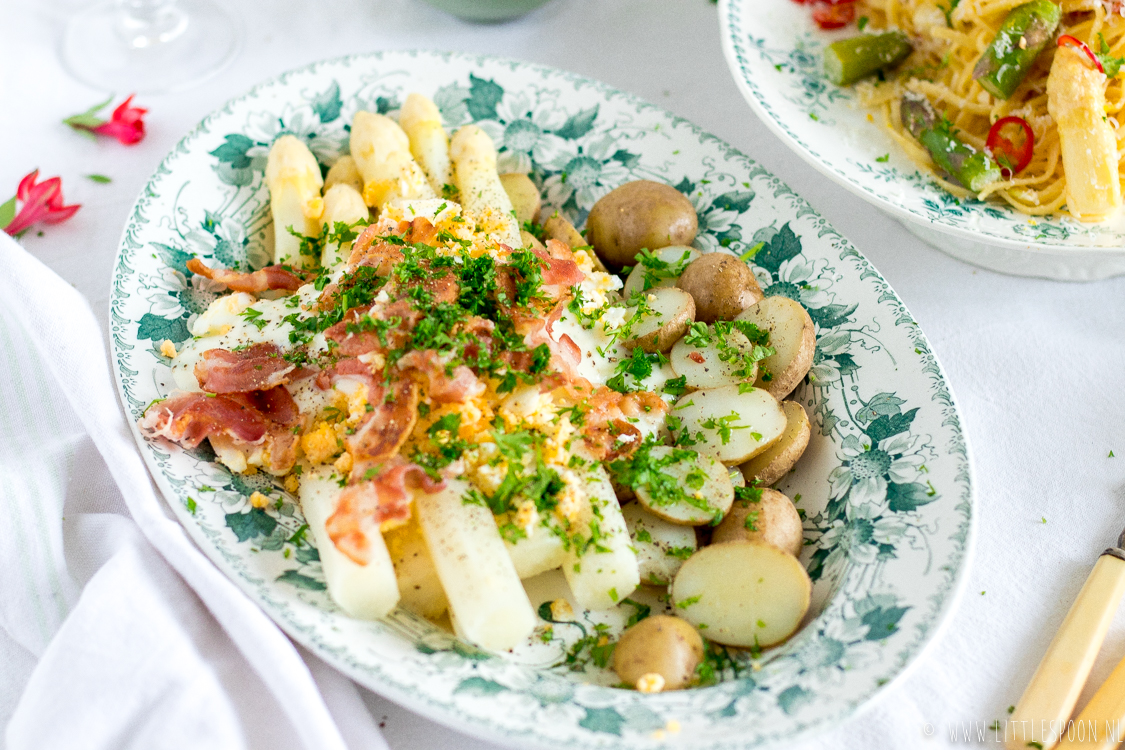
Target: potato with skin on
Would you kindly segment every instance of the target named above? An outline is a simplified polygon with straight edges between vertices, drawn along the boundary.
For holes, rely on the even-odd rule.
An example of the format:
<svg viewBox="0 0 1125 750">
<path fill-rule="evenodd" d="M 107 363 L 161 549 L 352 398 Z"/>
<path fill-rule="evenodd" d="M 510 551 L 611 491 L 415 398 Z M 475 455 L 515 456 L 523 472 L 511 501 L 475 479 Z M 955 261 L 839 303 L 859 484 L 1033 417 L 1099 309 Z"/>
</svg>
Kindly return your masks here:
<svg viewBox="0 0 1125 750">
<path fill-rule="evenodd" d="M 412 514 L 411 518 L 404 524 L 384 533 L 384 539 L 394 566 L 400 594 L 399 605 L 430 620 L 438 619 L 448 608 L 448 602 L 427 546 L 416 516 Z"/>
<path fill-rule="evenodd" d="M 677 375 L 685 377 L 685 386 L 691 390 L 732 385 L 747 382 L 752 384 L 757 375 L 757 364 L 746 367 L 745 360 L 738 356 L 722 361 L 723 351 L 716 342 L 698 345 L 691 340 L 692 336 L 685 336 L 678 340 L 672 348 L 669 357 L 670 365 Z M 733 330 L 725 336 L 725 343 L 742 354 L 749 355 L 754 352 L 754 344 L 741 332 Z"/>
<path fill-rule="evenodd" d="M 325 177 L 324 184 L 325 193 L 337 184 L 346 184 L 362 195 L 363 187 L 363 179 L 359 172 L 355 161 L 349 154 L 339 156 Z"/>
<path fill-rule="evenodd" d="M 351 154 L 364 181 L 362 194 L 367 205 L 376 208 L 395 198 L 419 199 L 436 198 L 438 194 L 431 187 L 424 173 L 410 152 L 409 139 L 398 123 L 386 116 L 359 110 L 353 119 L 350 141 Z"/>
<path fill-rule="evenodd" d="M 299 268 L 316 265 L 316 259 L 304 257 L 300 252 L 301 240 L 290 232 L 290 228 L 301 235 L 313 237 L 319 236 L 324 205 L 321 193 L 323 182 L 318 162 L 303 141 L 292 135 L 283 135 L 274 142 L 269 151 L 265 179 L 270 195 L 271 214 L 273 218 L 275 243 L 273 262 Z"/>
<path fill-rule="evenodd" d="M 654 446 L 648 452 L 653 462 L 672 462 L 660 467 L 660 475 L 674 483 L 678 489 L 682 488 L 687 497 L 677 494 L 672 497 L 657 484 L 639 484 L 634 487 L 638 503 L 651 513 L 671 523 L 692 526 L 708 524 L 725 515 L 729 510 L 734 499 L 734 491 L 726 467 L 714 456 L 692 450 L 665 446 Z M 674 460 L 679 456 L 685 456 L 680 460 Z"/>
<path fill-rule="evenodd" d="M 754 386 L 764 389 L 780 401 L 792 392 L 811 368 L 816 349 L 815 328 L 810 316 L 801 304 L 787 297 L 773 296 L 761 300 L 737 316 L 736 320 L 750 322 L 770 333 L 769 345 L 776 352 L 759 363 L 759 374 Z"/>
<path fill-rule="evenodd" d="M 409 140 L 410 152 L 426 176 L 428 182 L 435 194 L 441 197 L 444 186 L 453 182 L 449 150 L 449 140 L 443 127 L 440 111 L 430 99 L 418 93 L 411 93 L 407 97 L 399 113 L 399 123 Z"/>
<path fill-rule="evenodd" d="M 639 180 L 619 186 L 598 200 L 591 209 L 586 222 L 586 237 L 608 267 L 615 270 L 634 263 L 637 253 L 646 248 L 652 251 L 671 245 L 691 245 L 698 231 L 698 217 L 690 200 L 671 185 L 647 180 Z"/>
<path fill-rule="evenodd" d="M 497 153 L 491 138 L 480 128 L 474 125 L 467 125 L 460 128 L 451 140 L 450 149 L 454 179 L 461 196 L 461 204 L 465 212 L 479 223 L 487 233 L 492 234 L 497 240 L 513 248 L 522 248 L 519 225 L 512 213 L 512 203 L 504 189 L 496 169 Z"/>
<path fill-rule="evenodd" d="M 658 249 L 651 254 L 659 261 L 668 267 L 648 268 L 641 260 L 636 260 L 636 264 L 626 279 L 622 293 L 624 299 L 629 299 L 635 292 L 646 291 L 646 282 L 648 288 L 675 287 L 684 268 L 701 255 L 700 251 L 689 246 L 675 245 Z"/>
<path fill-rule="evenodd" d="M 682 566 L 673 583 L 671 591 L 676 613 L 697 628 L 705 625 L 709 640 L 725 645 L 748 648 L 773 646 L 782 642 L 795 633 L 809 607 L 812 587 L 808 573 L 795 556 L 763 542 L 742 540 L 714 543 L 698 551 Z"/>
<path fill-rule="evenodd" d="M 730 255 L 716 252 L 705 254 L 693 261 L 685 268 L 676 285 L 691 294 L 696 302 L 697 320 L 708 323 L 720 320 L 731 320 L 763 298 L 763 293 L 755 276 L 745 262 Z"/>
<path fill-rule="evenodd" d="M 541 207 L 541 198 L 539 190 L 528 176 L 522 173 L 508 173 L 500 175 L 501 183 L 512 204 L 517 220 L 521 227 L 528 222 L 536 223 Z"/>
<path fill-rule="evenodd" d="M 370 556 L 366 565 L 360 565 L 339 550 L 332 541 L 326 528 L 327 519 L 335 512 L 340 489 L 331 467 L 326 466 L 305 471 L 301 479 L 299 491 L 300 504 L 320 556 L 329 595 L 349 616 L 368 620 L 381 618 L 394 609 L 400 598 L 395 569 L 382 535 L 375 528 L 369 533 Z"/>
<path fill-rule="evenodd" d="M 349 226 L 369 218 L 368 208 L 360 193 L 347 183 L 336 183 L 325 192 L 323 221 L 330 234 L 334 232 L 336 223 L 340 222 Z M 350 255 L 352 241 L 341 243 L 334 241 L 327 241 L 322 251 L 321 264 L 324 268 L 331 268 L 347 260 Z"/>
<path fill-rule="evenodd" d="M 572 249 L 579 248 L 590 248 L 589 243 L 567 218 L 556 210 L 552 215 L 542 222 L 543 232 L 546 238 L 557 240 L 566 244 Z M 588 254 L 595 270 L 605 273 L 609 271 L 596 252 L 591 249 Z"/>
<path fill-rule="evenodd" d="M 736 499 L 727 515 L 715 529 L 712 536 L 713 543 L 741 540 L 760 541 L 798 557 L 804 546 L 802 521 L 795 506 L 787 496 L 771 488 L 762 488 L 760 500 Z"/>
<path fill-rule="evenodd" d="M 777 401 L 767 392 L 758 388 L 733 385 L 698 390 L 681 396 L 670 413 L 681 422 L 673 432 L 678 437 L 686 436 L 698 442 L 692 448 L 717 456 L 727 466 L 743 463 L 764 451 L 780 438 L 786 427 L 785 415 Z"/>
<path fill-rule="evenodd" d="M 614 669 L 622 682 L 634 687 L 643 675 L 658 674 L 664 679 L 663 690 L 677 690 L 690 686 L 695 676 L 695 670 L 704 658 L 704 645 L 701 637 L 695 628 L 683 619 L 667 615 L 653 615 L 637 623 L 622 634 L 614 651 Z"/>
<path fill-rule="evenodd" d="M 780 439 L 770 447 L 741 466 L 742 475 L 749 481 L 757 481 L 759 485 L 766 486 L 776 483 L 790 471 L 806 450 L 811 436 L 811 424 L 803 406 L 795 401 L 783 401 L 781 405 L 787 421 L 786 428 Z"/>
<path fill-rule="evenodd" d="M 637 309 L 633 316 L 640 316 L 630 327 L 630 337 L 622 342 L 622 346 L 630 349 L 639 348 L 647 352 L 667 352 L 675 343 L 681 339 L 695 318 L 695 304 L 690 295 L 676 288 L 662 288 L 650 290 L 646 295 L 645 309 Z"/>
</svg>

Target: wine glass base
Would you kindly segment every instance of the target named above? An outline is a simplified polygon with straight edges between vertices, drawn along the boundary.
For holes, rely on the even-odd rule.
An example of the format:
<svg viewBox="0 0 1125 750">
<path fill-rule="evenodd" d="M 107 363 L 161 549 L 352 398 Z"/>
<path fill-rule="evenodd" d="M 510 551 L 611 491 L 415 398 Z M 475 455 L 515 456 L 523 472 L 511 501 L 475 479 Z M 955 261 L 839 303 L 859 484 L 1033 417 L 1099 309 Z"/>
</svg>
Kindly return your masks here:
<svg viewBox="0 0 1125 750">
<path fill-rule="evenodd" d="M 125 13 L 121 3 L 111 0 L 80 12 L 68 24 L 62 37 L 61 58 L 69 73 L 83 82 L 100 89 L 121 93 L 158 94 L 183 90 L 203 81 L 219 72 L 235 58 L 241 47 L 243 34 L 240 21 L 210 0 L 179 0 L 165 9 L 158 17 L 141 23 Z"/>
</svg>

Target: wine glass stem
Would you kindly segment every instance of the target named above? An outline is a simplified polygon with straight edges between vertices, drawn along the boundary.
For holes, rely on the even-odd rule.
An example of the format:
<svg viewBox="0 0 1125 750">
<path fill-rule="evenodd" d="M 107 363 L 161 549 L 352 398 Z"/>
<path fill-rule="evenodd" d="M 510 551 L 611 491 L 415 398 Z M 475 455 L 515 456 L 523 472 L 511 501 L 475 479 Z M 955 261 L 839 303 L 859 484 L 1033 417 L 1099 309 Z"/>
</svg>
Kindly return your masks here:
<svg viewBox="0 0 1125 750">
<path fill-rule="evenodd" d="M 127 45 L 135 49 L 149 48 L 171 41 L 184 32 L 188 25 L 188 16 L 176 6 L 175 0 L 119 0 L 120 16 L 118 31 Z"/>
</svg>

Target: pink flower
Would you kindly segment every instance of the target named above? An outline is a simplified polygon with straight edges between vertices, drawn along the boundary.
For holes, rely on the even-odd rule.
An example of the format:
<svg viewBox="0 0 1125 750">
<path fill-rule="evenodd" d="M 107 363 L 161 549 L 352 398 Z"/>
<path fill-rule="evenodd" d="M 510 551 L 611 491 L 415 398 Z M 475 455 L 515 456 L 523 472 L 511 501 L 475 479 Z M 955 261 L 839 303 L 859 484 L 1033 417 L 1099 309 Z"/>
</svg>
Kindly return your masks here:
<svg viewBox="0 0 1125 750">
<path fill-rule="evenodd" d="M 16 196 L 0 208 L 1 215 L 6 207 L 13 211 L 17 200 L 23 204 L 19 211 L 2 229 L 11 236 L 18 236 L 36 223 L 57 224 L 69 218 L 81 207 L 77 205 L 64 206 L 60 177 L 54 177 L 37 184 L 38 169 L 36 169 L 24 177 L 18 186 Z"/>
<path fill-rule="evenodd" d="M 115 138 L 124 145 L 132 145 L 143 139 L 145 132 L 143 117 L 148 111 L 143 108 L 130 106 L 134 95 L 131 95 L 113 111 L 110 121 L 105 121 L 95 116 L 101 109 L 108 105 L 112 98 L 94 106 L 85 112 L 74 115 L 66 119 L 64 123 L 79 131 L 104 135 Z"/>
</svg>

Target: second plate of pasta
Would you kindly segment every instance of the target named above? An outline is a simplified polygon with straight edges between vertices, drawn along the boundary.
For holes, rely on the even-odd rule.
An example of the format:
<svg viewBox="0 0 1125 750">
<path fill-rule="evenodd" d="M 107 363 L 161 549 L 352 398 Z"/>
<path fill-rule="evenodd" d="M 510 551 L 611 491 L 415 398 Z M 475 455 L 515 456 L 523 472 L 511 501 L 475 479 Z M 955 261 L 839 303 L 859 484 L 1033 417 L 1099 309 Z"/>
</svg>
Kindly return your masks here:
<svg viewBox="0 0 1125 750">
<path fill-rule="evenodd" d="M 1125 273 L 1125 215 L 1120 209 L 1117 131 L 1121 81 L 1102 72 L 1117 73 L 1110 50 L 1118 47 L 1125 21 L 1100 3 L 934 3 L 927 0 L 798 4 L 789 0 L 759 3 L 728 0 L 721 5 L 724 47 L 732 73 L 750 106 L 788 146 L 828 177 L 900 220 L 911 231 L 949 254 L 1003 272 L 1059 279 L 1091 280 Z M 1086 108 L 1102 130 L 1096 144 L 1083 140 L 1093 128 L 1074 121 Z M 1068 84 L 1075 92 L 1089 90 L 1090 96 L 1070 96 L 1081 108 L 1065 105 Z M 1049 96 L 1048 76 L 1053 72 L 1054 93 Z"/>
</svg>

